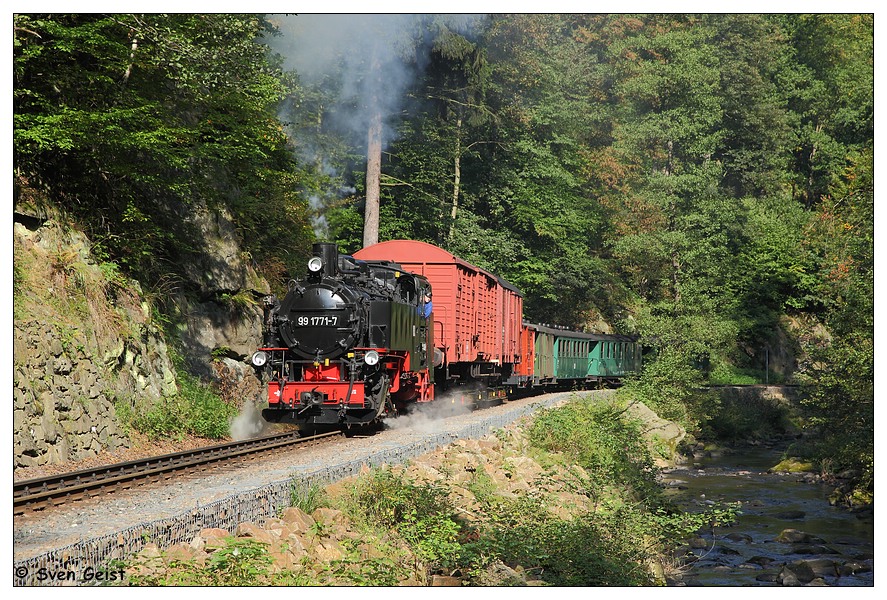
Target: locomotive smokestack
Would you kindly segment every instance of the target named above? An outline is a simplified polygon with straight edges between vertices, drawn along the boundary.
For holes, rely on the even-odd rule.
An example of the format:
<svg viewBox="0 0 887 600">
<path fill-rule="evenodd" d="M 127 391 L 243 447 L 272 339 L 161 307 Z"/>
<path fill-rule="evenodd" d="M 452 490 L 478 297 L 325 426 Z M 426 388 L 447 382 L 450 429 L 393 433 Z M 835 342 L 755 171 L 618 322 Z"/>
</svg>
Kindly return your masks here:
<svg viewBox="0 0 887 600">
<path fill-rule="evenodd" d="M 315 243 L 312 247 L 312 252 L 314 256 L 318 256 L 323 260 L 324 268 L 324 272 L 326 276 L 336 276 L 338 272 L 338 251 L 336 243 Z"/>
</svg>

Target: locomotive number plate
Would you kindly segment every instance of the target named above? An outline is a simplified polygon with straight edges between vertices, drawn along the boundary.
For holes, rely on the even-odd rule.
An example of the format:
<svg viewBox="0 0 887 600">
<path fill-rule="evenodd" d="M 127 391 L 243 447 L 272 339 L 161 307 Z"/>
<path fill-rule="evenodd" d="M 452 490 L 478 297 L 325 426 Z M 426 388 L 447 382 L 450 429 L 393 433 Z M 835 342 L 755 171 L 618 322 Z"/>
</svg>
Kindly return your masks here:
<svg viewBox="0 0 887 600">
<path fill-rule="evenodd" d="M 323 326 L 334 327 L 338 326 L 339 317 L 334 315 L 321 315 L 311 316 L 303 315 L 295 318 L 295 325 L 304 327 L 313 326 Z"/>
</svg>

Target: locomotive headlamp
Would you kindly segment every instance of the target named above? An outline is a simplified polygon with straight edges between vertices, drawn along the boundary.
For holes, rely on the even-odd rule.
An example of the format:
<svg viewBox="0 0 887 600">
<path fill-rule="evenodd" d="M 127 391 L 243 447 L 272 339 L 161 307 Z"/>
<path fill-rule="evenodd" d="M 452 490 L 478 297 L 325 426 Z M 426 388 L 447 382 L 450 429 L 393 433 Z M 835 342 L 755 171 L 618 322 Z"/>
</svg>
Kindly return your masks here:
<svg viewBox="0 0 887 600">
<path fill-rule="evenodd" d="M 370 350 L 365 354 L 364 359 L 365 363 L 370 366 L 376 365 L 379 361 L 380 357 L 378 352 L 374 350 Z"/>
<path fill-rule="evenodd" d="M 315 256 L 308 260 L 308 268 L 310 272 L 315 273 L 319 272 L 323 266 L 323 260 L 319 257 Z"/>
<path fill-rule="evenodd" d="M 257 351 L 252 355 L 251 360 L 252 364 L 257 367 L 261 367 L 265 365 L 267 361 L 268 357 L 266 352 L 262 351 Z"/>
</svg>

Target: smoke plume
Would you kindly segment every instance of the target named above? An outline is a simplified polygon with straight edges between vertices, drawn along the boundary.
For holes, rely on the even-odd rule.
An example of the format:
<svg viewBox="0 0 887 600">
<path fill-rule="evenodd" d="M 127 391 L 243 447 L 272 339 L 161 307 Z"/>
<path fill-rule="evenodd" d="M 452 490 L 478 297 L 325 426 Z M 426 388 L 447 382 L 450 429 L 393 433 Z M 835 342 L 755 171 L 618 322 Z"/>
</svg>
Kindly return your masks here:
<svg viewBox="0 0 887 600">
<path fill-rule="evenodd" d="M 322 92 L 323 98 L 333 98 L 334 105 L 323 107 L 323 129 L 343 136 L 350 147 L 362 153 L 366 149 L 367 134 L 373 114 L 381 114 L 383 119 L 381 142 L 384 149 L 395 137 L 407 90 L 427 66 L 435 37 L 442 26 L 470 37 L 481 15 L 365 14 L 305 14 L 301 15 L 274 15 L 268 18 L 282 34 L 268 40 L 268 45 L 284 59 L 284 70 L 297 72 L 300 86 Z M 329 175 L 332 168 L 320 143 L 298 138 L 294 144 L 303 162 L 316 165 L 319 171 Z M 324 206 L 341 191 L 328 189 L 328 198 L 316 195 L 312 200 L 312 211 L 315 215 L 315 233 L 326 234 L 326 224 L 322 219 Z"/>
</svg>

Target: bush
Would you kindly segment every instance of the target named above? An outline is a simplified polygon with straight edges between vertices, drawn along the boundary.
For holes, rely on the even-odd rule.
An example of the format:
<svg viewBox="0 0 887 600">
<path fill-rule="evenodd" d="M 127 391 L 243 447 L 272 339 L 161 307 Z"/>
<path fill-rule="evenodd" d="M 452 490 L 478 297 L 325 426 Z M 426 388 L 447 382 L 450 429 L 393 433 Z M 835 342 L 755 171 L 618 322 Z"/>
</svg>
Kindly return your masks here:
<svg viewBox="0 0 887 600">
<path fill-rule="evenodd" d="M 413 485 L 386 468 L 374 471 L 369 477 L 360 479 L 354 492 L 354 499 L 368 521 L 382 527 L 396 530 L 410 546 L 417 558 L 431 568 L 453 567 L 457 564 L 461 548 L 457 540 L 462 529 L 454 517 L 455 511 L 449 502 L 446 490 L 431 484 Z"/>
<path fill-rule="evenodd" d="M 565 406 L 543 411 L 537 415 L 529 429 L 529 437 L 531 444 L 546 451 L 563 453 L 568 459 L 583 467 L 599 488 L 609 485 L 620 485 L 631 491 L 637 499 L 655 499 L 661 494 L 655 479 L 655 470 L 650 452 L 637 422 L 630 420 L 624 410 L 612 405 L 599 402 L 592 398 L 581 398 Z"/>
<path fill-rule="evenodd" d="M 294 477 L 290 486 L 290 506 L 299 508 L 304 512 L 309 514 L 319 507 L 326 506 L 327 502 L 327 497 L 324 488 L 315 483 L 307 483 L 299 478 Z"/>
<path fill-rule="evenodd" d="M 181 437 L 189 434 L 212 439 L 220 439 L 229 435 L 229 422 L 237 413 L 235 407 L 222 401 L 209 386 L 202 383 L 196 378 L 180 371 L 178 375 L 179 393 L 173 397 L 164 397 L 148 408 L 137 402 L 133 403 L 118 400 L 115 404 L 115 408 L 125 427 L 130 427 L 153 439 Z"/>
<path fill-rule="evenodd" d="M 629 379 L 620 391 L 621 395 L 641 401 L 661 417 L 679 423 L 689 431 L 694 431 L 719 411 L 719 397 L 704 388 L 705 382 L 700 371 L 692 365 L 692 361 L 678 351 L 666 349 L 662 351 L 651 361 L 645 363 L 642 373 L 639 377 Z"/>
<path fill-rule="evenodd" d="M 781 405 L 776 402 L 757 397 L 752 394 L 741 394 L 735 399 L 722 400 L 720 412 L 709 421 L 708 426 L 717 439 L 732 442 L 757 438 L 769 438 L 773 436 L 784 434 L 794 428 L 791 422 L 791 416 L 787 405 Z"/>
<path fill-rule="evenodd" d="M 466 545 L 465 555 L 478 557 L 478 565 L 496 560 L 512 565 L 523 565 L 527 568 L 540 571 L 542 579 L 551 585 L 564 586 L 603 586 L 651 585 L 655 583 L 651 574 L 646 567 L 647 561 L 655 556 L 657 540 L 648 539 L 646 522 L 641 511 L 635 506 L 610 507 L 581 515 L 569 520 L 558 518 L 539 508 L 539 499 L 527 496 L 514 500 L 509 500 L 498 512 L 488 515 L 490 519 L 483 537 Z"/>
</svg>

